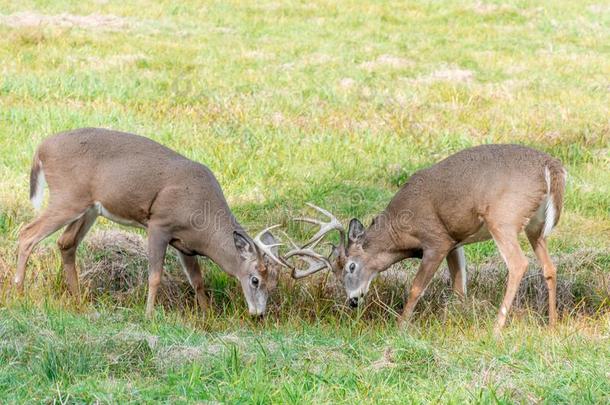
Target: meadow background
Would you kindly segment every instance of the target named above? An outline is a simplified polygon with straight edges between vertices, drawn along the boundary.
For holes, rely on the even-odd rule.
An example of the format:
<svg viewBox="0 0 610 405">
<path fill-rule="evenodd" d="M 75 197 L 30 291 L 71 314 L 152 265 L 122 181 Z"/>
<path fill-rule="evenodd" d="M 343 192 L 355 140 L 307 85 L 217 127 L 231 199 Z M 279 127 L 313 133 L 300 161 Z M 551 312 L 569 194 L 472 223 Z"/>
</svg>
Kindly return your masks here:
<svg viewBox="0 0 610 405">
<path fill-rule="evenodd" d="M 367 401 L 394 403 L 538 403 L 610 403 L 610 3 L 602 1 L 370 1 L 227 1 L 217 2 L 129 1 L 0 1 L 0 403 L 156 402 L 327 403 Z M 531 249 L 524 243 L 531 264 L 503 339 L 495 340 L 490 331 L 505 285 L 506 271 L 492 242 L 467 247 L 470 296 L 463 302 L 452 297 L 444 265 L 418 306 L 413 324 L 401 332 L 395 322 L 418 261 L 406 261 L 378 279 L 364 309 L 349 311 L 336 281 L 324 274 L 298 284 L 284 276 L 264 321 L 250 321 L 239 286 L 213 264 L 202 262 L 214 308 L 204 321 L 193 304 L 193 296 L 174 257 L 168 257 L 164 288 L 154 321 L 143 319 L 146 270 L 143 233 L 99 220 L 79 250 L 78 261 L 86 292 L 79 304 L 65 292 L 54 236 L 43 242 L 30 258 L 24 298 L 13 297 L 10 290 L 18 230 L 35 215 L 28 201 L 28 174 L 34 149 L 42 139 L 58 131 L 94 125 L 143 134 L 209 166 L 215 172 L 238 219 L 252 233 L 271 223 L 281 222 L 291 234 L 304 240 L 308 232 L 289 223 L 309 201 L 330 209 L 346 222 L 355 215 L 369 222 L 413 172 L 468 146 L 498 141 L 531 145 L 562 159 L 569 173 L 564 213 L 550 240 L 550 251 L 559 268 L 561 323 L 554 331 L 546 327 L 546 291 Z"/>
</svg>

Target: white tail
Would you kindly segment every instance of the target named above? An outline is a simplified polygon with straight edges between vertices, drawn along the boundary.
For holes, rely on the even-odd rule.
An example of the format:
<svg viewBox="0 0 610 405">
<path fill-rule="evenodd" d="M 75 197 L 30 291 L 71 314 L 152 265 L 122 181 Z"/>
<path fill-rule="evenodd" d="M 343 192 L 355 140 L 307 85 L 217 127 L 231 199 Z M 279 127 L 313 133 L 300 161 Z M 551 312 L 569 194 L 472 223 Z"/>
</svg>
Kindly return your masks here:
<svg viewBox="0 0 610 405">
<path fill-rule="evenodd" d="M 554 226 L 555 222 L 555 218 L 556 212 L 551 193 L 551 176 L 549 168 L 545 166 L 545 180 L 547 187 L 546 201 L 545 208 L 545 216 L 544 225 L 542 233 L 543 236 L 546 237 L 550 234 Z"/>
<path fill-rule="evenodd" d="M 44 188 L 46 183 L 44 173 L 44 171 L 42 167 L 42 163 L 39 163 L 39 167 L 37 175 L 36 174 L 35 184 L 32 185 L 33 191 L 30 196 L 30 200 L 33 206 L 36 211 L 40 211 L 44 198 Z"/>
</svg>

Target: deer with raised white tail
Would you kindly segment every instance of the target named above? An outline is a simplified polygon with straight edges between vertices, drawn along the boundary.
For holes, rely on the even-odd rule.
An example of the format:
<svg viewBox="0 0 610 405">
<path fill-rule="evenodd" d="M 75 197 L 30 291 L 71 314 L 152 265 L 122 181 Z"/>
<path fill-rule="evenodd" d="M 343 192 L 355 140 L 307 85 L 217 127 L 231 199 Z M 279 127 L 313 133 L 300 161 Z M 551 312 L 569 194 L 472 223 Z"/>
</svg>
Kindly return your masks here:
<svg viewBox="0 0 610 405">
<path fill-rule="evenodd" d="M 156 294 L 162 278 L 164 257 L 168 246 L 176 248 L 183 269 L 196 293 L 197 302 L 205 314 L 207 301 L 197 256 L 207 256 L 225 271 L 239 280 L 251 315 L 261 315 L 265 312 L 268 294 L 276 287 L 279 267 L 287 265 L 278 254 L 278 242 L 267 228 L 252 239 L 235 219 L 226 201 L 220 186 L 213 174 L 207 167 L 191 160 L 145 137 L 103 129 L 87 128 L 57 134 L 44 140 L 35 152 L 30 179 L 30 199 L 39 208 L 43 199 L 45 180 L 49 189 L 48 207 L 35 220 L 24 227 L 19 236 L 18 260 L 14 283 L 18 290 L 22 290 L 28 257 L 37 243 L 61 228 L 67 227 L 58 240 L 68 289 L 75 297 L 80 293 L 75 262 L 76 249 L 99 215 L 118 223 L 145 228 L 148 235 L 149 276 L 146 314 L 149 318 L 153 313 Z"/>
<path fill-rule="evenodd" d="M 302 247 L 294 249 L 284 257 L 301 256 L 310 264 L 309 268 L 292 276 L 303 277 L 326 268 L 333 270 L 343 281 L 350 306 L 356 307 L 367 292 L 374 277 L 393 264 L 407 258 L 421 258 L 422 262 L 412 284 L 400 321 L 404 321 L 410 318 L 417 303 L 442 261 L 447 260 L 454 291 L 462 295 L 466 295 L 466 266 L 463 245 L 493 238 L 508 268 L 508 283 L 494 329 L 498 333 L 504 325 L 528 262 L 519 244 L 518 235 L 523 229 L 542 267 L 549 294 L 549 324 L 554 325 L 557 320 L 556 297 L 556 269 L 548 253 L 546 239 L 558 221 L 562 210 L 566 173 L 560 161 L 542 152 L 520 145 L 483 145 L 461 151 L 428 168 L 416 172 L 398 192 L 383 212 L 374 218 L 372 223 L 366 230 L 359 220 L 352 218 L 347 234 L 339 221 L 329 212 L 318 207 L 312 206 L 331 219 L 328 223 L 307 217 L 295 219 L 319 225 L 321 230 Z M 331 230 L 340 231 L 340 243 L 328 259 L 315 252 L 312 248 Z"/>
</svg>

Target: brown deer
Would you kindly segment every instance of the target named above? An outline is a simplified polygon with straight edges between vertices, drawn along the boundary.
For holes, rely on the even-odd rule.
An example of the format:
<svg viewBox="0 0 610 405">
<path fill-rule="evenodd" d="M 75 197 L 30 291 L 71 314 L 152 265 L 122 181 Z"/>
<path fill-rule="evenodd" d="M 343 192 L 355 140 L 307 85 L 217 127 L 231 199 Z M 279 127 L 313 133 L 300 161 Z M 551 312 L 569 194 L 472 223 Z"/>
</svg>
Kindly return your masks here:
<svg viewBox="0 0 610 405">
<path fill-rule="evenodd" d="M 284 257 L 301 256 L 310 264 L 308 269 L 292 276 L 303 277 L 326 268 L 333 270 L 342 278 L 350 306 L 355 307 L 367 292 L 374 277 L 393 264 L 407 258 L 421 258 L 422 262 L 413 282 L 400 322 L 408 320 L 416 305 L 442 261 L 446 258 L 455 293 L 466 295 L 466 266 L 463 245 L 493 238 L 508 268 L 508 284 L 495 326 L 496 333 L 502 329 L 528 262 L 519 244 L 518 235 L 524 229 L 542 267 L 549 293 L 549 324 L 554 325 L 557 321 L 556 298 L 556 269 L 549 256 L 546 239 L 558 221 L 562 210 L 566 173 L 559 160 L 539 151 L 519 145 L 483 145 L 461 151 L 428 168 L 416 172 L 392 199 L 386 209 L 376 217 L 366 230 L 358 219 L 351 219 L 346 240 L 345 229 L 332 214 L 318 207 L 312 206 L 330 218 L 329 222 L 308 218 L 295 218 L 320 226 L 320 231 L 301 248 L 294 249 Z M 328 260 L 312 249 L 331 230 L 340 231 L 340 243 Z"/>
<path fill-rule="evenodd" d="M 267 228 L 252 239 L 235 219 L 226 201 L 220 186 L 213 174 L 207 167 L 191 160 L 145 137 L 103 129 L 87 128 L 57 134 L 44 140 L 34 155 L 30 179 L 30 198 L 35 207 L 40 208 L 43 197 L 45 180 L 49 189 L 49 201 L 47 209 L 22 230 L 19 237 L 18 261 L 14 284 L 22 292 L 28 257 L 37 243 L 61 228 L 67 227 L 58 240 L 67 285 L 70 292 L 78 297 L 79 287 L 75 261 L 75 250 L 99 215 L 118 223 L 147 229 L 149 269 L 146 315 L 150 317 L 153 313 L 156 294 L 162 278 L 164 259 L 168 245 L 176 249 L 184 271 L 196 293 L 197 303 L 205 313 L 207 302 L 197 256 L 207 256 L 226 272 L 239 280 L 251 315 L 261 315 L 265 312 L 268 293 L 276 287 L 279 267 L 287 265 L 277 254 L 279 244 Z"/>
</svg>

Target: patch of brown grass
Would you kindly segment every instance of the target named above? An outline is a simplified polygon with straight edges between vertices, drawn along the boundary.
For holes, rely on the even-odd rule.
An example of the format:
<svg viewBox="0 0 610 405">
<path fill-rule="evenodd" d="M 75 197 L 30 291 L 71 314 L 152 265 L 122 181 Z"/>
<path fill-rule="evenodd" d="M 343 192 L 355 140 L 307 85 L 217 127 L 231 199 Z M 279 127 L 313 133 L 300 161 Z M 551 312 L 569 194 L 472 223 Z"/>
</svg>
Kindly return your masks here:
<svg viewBox="0 0 610 405">
<path fill-rule="evenodd" d="M 85 254 L 78 257 L 81 282 L 91 301 L 110 300 L 118 305 L 127 306 L 145 302 L 147 286 L 147 268 L 146 243 L 140 235 L 118 230 L 104 230 L 92 233 L 85 241 Z M 610 257 L 605 250 L 585 249 L 552 256 L 558 270 L 558 309 L 563 315 L 597 315 L 610 309 L 610 277 L 608 271 Z M 505 291 L 507 274 L 506 267 L 498 256 L 479 264 L 468 263 L 468 299 L 463 302 L 456 300 L 451 290 L 451 282 L 446 268 L 440 269 L 417 306 L 418 318 L 445 316 L 456 311 L 471 314 L 467 316 L 494 315 Z M 345 304 L 345 293 L 341 284 L 333 275 L 321 273 L 302 281 L 294 281 L 288 274 L 284 274 L 277 292 L 272 295 L 268 308 L 271 317 L 295 316 L 307 319 L 317 319 L 331 313 L 336 315 L 352 313 Z M 382 273 L 374 282 L 367 299 L 365 317 L 391 319 L 400 312 L 419 263 L 417 260 L 408 260 Z M 164 276 L 157 301 L 171 310 L 188 311 L 194 308 L 194 292 L 170 249 L 166 263 Z M 548 296 L 545 282 L 536 259 L 530 256 L 530 268 L 524 277 L 515 301 L 513 314 L 530 312 L 546 317 Z M 209 273 L 204 276 L 212 290 L 214 312 L 225 311 L 228 303 L 242 301 L 242 293 L 237 283 L 217 282 L 215 273 Z M 61 273 L 31 271 L 35 279 L 30 289 L 37 290 L 46 286 L 54 287 L 47 282 Z M 45 268 L 58 254 L 50 244 L 46 249 L 37 251 L 38 260 Z M 8 287 L 10 271 L 2 274 L 1 284 Z M 457 302 L 463 309 L 453 308 Z M 205 273 L 206 263 L 202 262 L 202 268 Z M 11 263 L 4 263 L 7 270 Z"/>
<path fill-rule="evenodd" d="M 430 74 L 416 78 L 414 81 L 417 83 L 422 83 L 426 84 L 438 82 L 461 83 L 471 83 L 474 79 L 474 72 L 470 70 L 466 69 L 456 68 L 443 68 L 432 72 Z"/>
<path fill-rule="evenodd" d="M 584 249 L 577 251 L 553 256 L 553 260 L 558 269 L 558 283 L 557 290 L 558 310 L 565 315 L 595 315 L 610 310 L 610 276 L 608 272 L 609 252 L 599 249 Z M 468 264 L 468 298 L 460 303 L 452 292 L 451 281 L 446 267 L 439 270 L 417 306 L 418 318 L 430 316 L 445 316 L 460 308 L 453 308 L 458 302 L 464 312 L 494 315 L 506 289 L 507 272 L 505 264 L 500 257 L 494 257 L 480 264 Z M 367 316 L 378 317 L 394 316 L 399 314 L 419 264 L 419 260 L 408 260 L 394 266 L 381 274 L 373 283 L 367 299 Z M 307 309 L 315 317 L 315 312 L 331 305 L 337 310 L 345 310 L 345 293 L 340 281 L 329 275 L 321 274 L 313 277 L 304 282 L 295 283 L 288 280 L 289 288 L 283 292 L 291 303 L 289 307 L 299 306 L 302 312 Z M 548 296 L 546 284 L 540 267 L 535 257 L 529 256 L 529 268 L 522 281 L 513 306 L 513 314 L 530 312 L 545 317 L 548 310 Z"/>
<path fill-rule="evenodd" d="M 557 296 L 558 311 L 565 314 L 584 314 L 591 315 L 610 308 L 610 277 L 607 270 L 608 252 L 600 250 L 589 249 L 554 256 L 553 260 L 558 269 Z M 479 265 L 468 265 L 468 297 L 478 305 L 488 306 L 495 311 L 505 292 L 507 276 L 506 266 L 500 257 L 494 257 Z M 530 311 L 539 314 L 546 314 L 548 309 L 548 296 L 546 284 L 540 266 L 534 257 L 529 257 L 530 266 L 523 278 L 512 308 L 517 312 Z M 445 268 L 433 280 L 418 306 L 426 313 L 438 313 L 452 300 L 451 283 L 448 272 Z M 394 271 L 381 279 L 377 289 L 394 292 L 390 297 L 406 297 L 406 289 L 410 284 L 415 271 L 408 271 L 406 275 L 402 272 Z M 382 297 L 387 297 L 388 292 L 384 292 Z M 401 294 L 402 287 L 406 288 Z"/>
<path fill-rule="evenodd" d="M 53 27 L 93 29 L 94 30 L 107 30 L 116 31 L 128 28 L 130 24 L 128 20 L 122 17 L 111 15 L 96 14 L 84 15 L 76 15 L 67 13 L 63 13 L 56 15 L 46 15 L 31 11 L 24 11 L 6 15 L 0 15 L 0 24 L 13 28 L 32 27 L 49 26 Z"/>
<path fill-rule="evenodd" d="M 127 303 L 132 301 L 134 296 L 144 297 L 148 278 L 147 274 L 148 264 L 146 248 L 146 243 L 140 235 L 133 233 L 116 230 L 95 231 L 85 242 L 89 254 L 82 261 L 80 279 L 82 284 L 89 293 L 93 300 L 109 295 L 119 303 Z M 192 294 L 191 287 L 185 275 L 181 273 L 177 261 L 173 255 L 169 253 L 168 262 L 174 264 L 167 267 L 178 271 L 165 271 L 157 298 L 159 303 L 174 307 L 184 306 L 185 302 L 192 302 Z"/>
<path fill-rule="evenodd" d="M 31 27 L 24 27 L 16 29 L 9 35 L 13 43 L 24 46 L 33 46 L 41 44 L 48 40 L 48 34 L 44 32 L 41 27 L 29 26 Z"/>
<path fill-rule="evenodd" d="M 383 68 L 400 69 L 412 67 L 416 64 L 414 62 L 408 59 L 392 55 L 388 55 L 384 54 L 377 57 L 376 59 L 364 62 L 359 66 L 368 71 L 374 71 Z"/>
</svg>

